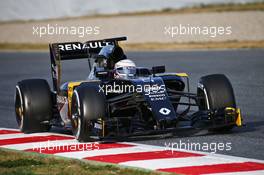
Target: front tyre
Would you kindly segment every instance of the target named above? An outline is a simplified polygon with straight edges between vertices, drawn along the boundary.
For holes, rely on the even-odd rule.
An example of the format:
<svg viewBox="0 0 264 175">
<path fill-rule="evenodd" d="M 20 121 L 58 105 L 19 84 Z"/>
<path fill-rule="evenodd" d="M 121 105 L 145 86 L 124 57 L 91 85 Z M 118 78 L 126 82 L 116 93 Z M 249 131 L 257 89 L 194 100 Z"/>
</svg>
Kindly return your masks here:
<svg viewBox="0 0 264 175">
<path fill-rule="evenodd" d="M 105 96 L 104 94 L 99 92 L 98 85 L 99 84 L 85 84 L 78 87 L 74 90 L 74 92 L 72 98 L 72 104 L 71 109 L 72 117 L 72 125 L 73 133 L 78 141 L 83 142 L 91 141 L 92 139 L 91 138 L 93 131 L 92 131 L 94 127 L 94 122 L 101 118 L 105 117 L 107 113 L 106 101 Z"/>
<path fill-rule="evenodd" d="M 226 76 L 222 74 L 215 74 L 211 75 L 205 76 L 201 78 L 198 85 L 197 92 L 198 97 L 203 97 L 198 100 L 199 109 L 202 110 L 213 110 L 222 109 L 227 107 L 231 107 L 236 108 L 236 105 L 235 98 L 232 86 L 230 82 Z M 230 126 L 218 127 L 215 128 L 209 130 L 211 131 L 227 131 L 231 130 L 234 126 L 235 125 L 228 125 Z"/>
<path fill-rule="evenodd" d="M 42 132 L 47 132 L 50 128 L 49 121 L 51 120 L 52 114 L 52 97 L 50 89 L 48 84 L 46 80 L 38 79 L 27 79 L 29 80 L 24 80 L 17 83 L 16 87 L 15 98 L 15 109 L 16 119 L 20 130 L 25 133 Z"/>
</svg>

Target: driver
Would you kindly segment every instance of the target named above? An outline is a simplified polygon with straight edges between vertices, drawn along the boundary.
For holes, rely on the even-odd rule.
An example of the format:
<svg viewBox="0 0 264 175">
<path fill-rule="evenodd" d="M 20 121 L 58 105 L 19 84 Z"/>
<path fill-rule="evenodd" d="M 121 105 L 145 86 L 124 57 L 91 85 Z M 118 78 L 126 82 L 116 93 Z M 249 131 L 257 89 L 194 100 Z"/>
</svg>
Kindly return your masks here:
<svg viewBox="0 0 264 175">
<path fill-rule="evenodd" d="M 100 71 L 109 70 L 114 70 L 115 63 L 119 62 L 121 60 L 126 59 L 126 55 L 124 54 L 123 50 L 120 46 L 116 45 L 108 45 L 103 47 L 95 58 L 95 61 L 89 75 L 87 79 L 97 79 L 96 74 L 96 72 Z"/>
<path fill-rule="evenodd" d="M 123 59 L 125 60 L 121 60 L 116 63 L 114 67 L 114 77 L 117 78 L 131 78 L 135 77 L 136 73 L 136 66 L 134 62 L 132 60 L 128 59 Z"/>
</svg>

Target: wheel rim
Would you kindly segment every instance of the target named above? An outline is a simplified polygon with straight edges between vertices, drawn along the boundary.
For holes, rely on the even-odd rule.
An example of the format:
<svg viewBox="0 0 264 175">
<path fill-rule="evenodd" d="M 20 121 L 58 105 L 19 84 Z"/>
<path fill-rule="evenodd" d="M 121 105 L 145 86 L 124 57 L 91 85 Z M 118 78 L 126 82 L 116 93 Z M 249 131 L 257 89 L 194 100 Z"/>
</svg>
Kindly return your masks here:
<svg viewBox="0 0 264 175">
<path fill-rule="evenodd" d="M 72 99 L 72 123 L 73 131 L 75 135 L 76 138 L 78 139 L 80 135 L 81 127 L 80 108 L 79 97 L 77 92 L 75 91 L 74 90 L 74 95 Z"/>
<path fill-rule="evenodd" d="M 21 91 L 19 87 L 20 86 L 16 86 L 15 104 L 15 108 L 16 118 L 20 131 L 23 127 L 24 115 L 24 107 Z"/>
<path fill-rule="evenodd" d="M 203 98 L 198 100 L 200 101 L 199 102 L 203 110 L 210 110 L 210 106 L 208 96 L 207 91 L 203 84 L 199 83 L 198 86 L 198 91 L 197 93 L 198 97 L 202 98 L 201 97 Z"/>
</svg>

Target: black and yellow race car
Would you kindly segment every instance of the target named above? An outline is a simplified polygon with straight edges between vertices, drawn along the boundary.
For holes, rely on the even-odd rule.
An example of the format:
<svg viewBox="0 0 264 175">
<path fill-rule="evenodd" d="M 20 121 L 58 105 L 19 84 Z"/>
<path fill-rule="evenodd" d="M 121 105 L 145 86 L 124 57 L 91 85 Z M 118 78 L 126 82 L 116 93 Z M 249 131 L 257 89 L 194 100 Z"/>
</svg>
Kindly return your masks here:
<svg viewBox="0 0 264 175">
<path fill-rule="evenodd" d="M 126 37 L 121 37 L 101 40 L 89 41 L 82 43 L 78 42 L 62 43 L 54 43 L 49 45 L 50 50 L 51 72 L 53 83 L 53 89 L 51 90 L 47 81 L 42 79 L 31 79 L 23 80 L 17 83 L 15 97 L 15 110 L 17 122 L 21 131 L 27 133 L 48 131 L 53 126 L 68 128 L 70 127 L 77 140 L 82 141 L 89 141 L 93 139 L 120 138 L 126 138 L 132 136 L 169 133 L 178 133 L 188 130 L 197 130 L 226 131 L 230 130 L 235 126 L 242 126 L 242 120 L 239 107 L 237 108 L 232 85 L 226 76 L 221 74 L 214 74 L 201 77 L 197 87 L 197 93 L 190 93 L 189 80 L 187 73 L 165 73 L 165 66 L 157 66 L 150 69 L 143 67 L 136 67 L 131 60 L 128 59 L 119 45 L 119 41 L 126 40 Z M 90 69 L 90 73 L 88 77 L 82 81 L 73 81 L 61 83 L 61 62 L 65 60 L 71 60 L 73 59 L 88 59 L 88 65 Z"/>
</svg>

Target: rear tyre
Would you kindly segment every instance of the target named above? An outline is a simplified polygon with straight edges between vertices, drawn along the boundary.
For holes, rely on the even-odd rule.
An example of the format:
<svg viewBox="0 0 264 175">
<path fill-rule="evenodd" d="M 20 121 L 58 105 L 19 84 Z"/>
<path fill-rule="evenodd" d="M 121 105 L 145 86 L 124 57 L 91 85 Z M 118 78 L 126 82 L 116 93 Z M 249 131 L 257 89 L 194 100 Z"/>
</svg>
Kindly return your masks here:
<svg viewBox="0 0 264 175">
<path fill-rule="evenodd" d="M 25 133 L 42 132 L 49 131 L 50 127 L 49 122 L 52 116 L 52 98 L 50 89 L 48 84 L 46 80 L 40 79 L 27 79 L 29 80 L 24 80 L 17 83 L 16 87 L 15 98 L 15 109 L 16 119 L 20 130 Z"/>
<path fill-rule="evenodd" d="M 94 122 L 101 118 L 105 117 L 107 113 L 106 101 L 105 96 L 104 94 L 99 92 L 98 84 L 85 84 L 78 87 L 74 90 L 74 92 L 72 98 L 72 104 L 71 109 L 72 117 L 72 125 L 73 133 L 78 141 L 83 142 L 92 141 L 91 134 L 92 136 L 92 131 L 94 127 Z"/>
<path fill-rule="evenodd" d="M 211 75 L 205 76 L 201 78 L 198 85 L 197 92 L 198 97 L 203 97 L 202 99 L 198 100 L 199 108 L 201 110 L 214 110 L 223 108 L 227 107 L 231 107 L 236 108 L 236 105 L 235 98 L 232 86 L 230 82 L 226 76 L 222 74 L 215 74 Z M 222 131 L 230 131 L 234 126 L 235 125 L 231 125 L 229 126 L 219 127 L 211 129 L 209 130 L 212 131 L 217 131 L 215 132 Z"/>
</svg>

